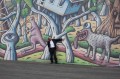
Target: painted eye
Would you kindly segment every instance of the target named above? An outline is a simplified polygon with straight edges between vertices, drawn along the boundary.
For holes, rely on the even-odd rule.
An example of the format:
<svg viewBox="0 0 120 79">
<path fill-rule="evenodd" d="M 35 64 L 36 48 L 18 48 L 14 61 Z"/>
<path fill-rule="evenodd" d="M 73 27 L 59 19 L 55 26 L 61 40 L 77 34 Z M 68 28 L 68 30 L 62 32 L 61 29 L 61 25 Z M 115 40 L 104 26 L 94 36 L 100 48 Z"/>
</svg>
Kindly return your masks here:
<svg viewBox="0 0 120 79">
<path fill-rule="evenodd" d="M 4 37 L 4 40 L 11 42 L 12 42 L 16 39 L 16 35 L 12 33 L 8 33 L 10 34 L 6 34 Z"/>
</svg>

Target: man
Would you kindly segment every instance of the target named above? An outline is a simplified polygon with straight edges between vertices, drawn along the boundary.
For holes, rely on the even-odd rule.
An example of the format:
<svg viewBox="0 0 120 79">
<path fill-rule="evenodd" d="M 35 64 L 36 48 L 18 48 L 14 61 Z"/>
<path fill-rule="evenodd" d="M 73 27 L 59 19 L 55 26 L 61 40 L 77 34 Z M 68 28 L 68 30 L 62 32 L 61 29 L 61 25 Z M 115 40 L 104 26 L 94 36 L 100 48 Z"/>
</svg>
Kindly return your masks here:
<svg viewBox="0 0 120 79">
<path fill-rule="evenodd" d="M 48 40 L 47 44 L 49 49 L 50 55 L 51 65 L 53 62 L 53 56 L 54 58 L 54 59 L 56 65 L 58 63 L 56 55 L 56 51 L 57 45 L 56 47 L 57 42 L 62 41 L 62 39 L 54 39 L 48 38 Z"/>
</svg>

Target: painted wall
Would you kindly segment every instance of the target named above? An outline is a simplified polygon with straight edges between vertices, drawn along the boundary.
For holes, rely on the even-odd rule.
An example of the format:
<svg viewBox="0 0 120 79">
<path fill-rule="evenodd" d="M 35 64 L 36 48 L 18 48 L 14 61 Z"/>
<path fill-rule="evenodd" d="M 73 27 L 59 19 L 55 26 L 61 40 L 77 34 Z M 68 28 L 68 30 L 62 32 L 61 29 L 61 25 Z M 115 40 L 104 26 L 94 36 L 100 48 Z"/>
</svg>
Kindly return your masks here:
<svg viewBox="0 0 120 79">
<path fill-rule="evenodd" d="M 120 38 L 119 40 L 120 34 L 120 15 L 119 17 L 120 11 L 120 1 L 118 0 L 88 0 L 72 3 L 70 1 L 66 1 L 64 5 L 60 8 L 62 9 L 63 7 L 64 12 L 63 12 L 59 9 L 55 9 L 56 7 L 54 5 L 57 5 L 58 2 L 57 0 L 55 2 L 52 6 L 54 6 L 51 10 L 49 6 L 43 7 L 45 6 L 39 6 L 38 4 L 40 0 L 22 0 L 5 0 L 2 2 L 3 0 L 0 0 L 0 35 L 1 39 L 0 44 L 0 60 L 26 61 L 36 62 L 49 63 L 50 63 L 49 56 L 49 51 L 47 45 L 48 37 L 51 37 L 57 39 L 61 38 L 65 40 L 57 44 L 57 51 L 58 63 L 62 63 L 66 64 L 70 63 L 83 65 L 112 66 L 120 66 Z M 70 7 L 66 8 L 69 4 L 74 5 L 78 5 L 74 7 L 74 9 Z M 66 9 L 66 14 L 64 14 L 64 13 Z M 59 11 L 63 13 L 63 14 L 59 13 Z"/>
</svg>

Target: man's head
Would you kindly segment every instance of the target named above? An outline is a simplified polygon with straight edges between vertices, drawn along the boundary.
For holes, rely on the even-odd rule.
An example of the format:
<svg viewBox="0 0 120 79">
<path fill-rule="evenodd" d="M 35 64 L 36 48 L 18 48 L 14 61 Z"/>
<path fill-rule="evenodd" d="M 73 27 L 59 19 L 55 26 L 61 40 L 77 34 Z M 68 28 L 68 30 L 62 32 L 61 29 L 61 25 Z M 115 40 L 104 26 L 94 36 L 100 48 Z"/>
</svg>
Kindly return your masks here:
<svg viewBox="0 0 120 79">
<path fill-rule="evenodd" d="M 50 37 L 49 36 L 48 41 L 51 41 L 53 39 Z"/>
</svg>

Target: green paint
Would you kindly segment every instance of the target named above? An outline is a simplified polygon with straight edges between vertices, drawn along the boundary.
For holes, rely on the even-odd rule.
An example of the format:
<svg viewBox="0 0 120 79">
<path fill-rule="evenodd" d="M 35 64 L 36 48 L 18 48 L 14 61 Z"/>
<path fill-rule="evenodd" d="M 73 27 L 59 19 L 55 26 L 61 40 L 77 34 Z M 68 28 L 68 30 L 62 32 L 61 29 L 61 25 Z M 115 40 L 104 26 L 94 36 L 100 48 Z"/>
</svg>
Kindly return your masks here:
<svg viewBox="0 0 120 79">
<path fill-rule="evenodd" d="M 69 26 L 68 27 L 67 26 L 65 30 L 68 34 L 68 32 L 74 32 L 76 30 L 72 27 L 74 26 Z"/>
<path fill-rule="evenodd" d="M 0 43 L 0 48 L 4 50 L 6 50 L 7 46 L 4 44 Z"/>
<path fill-rule="evenodd" d="M 16 46 L 16 49 L 20 49 L 31 45 L 30 42 L 24 42 L 26 43 L 18 42 Z"/>
<path fill-rule="evenodd" d="M 93 12 L 97 10 L 97 8 L 98 7 L 94 6 L 89 9 L 92 13 Z"/>
<path fill-rule="evenodd" d="M 21 3 L 22 0 L 16 0 L 17 3 Z"/>
<path fill-rule="evenodd" d="M 96 3 L 98 1 L 96 0 L 92 0 L 93 3 Z"/>
<path fill-rule="evenodd" d="M 24 10 L 23 8 L 21 14 L 23 18 L 26 18 L 28 15 L 28 8 L 24 8 Z"/>
<path fill-rule="evenodd" d="M 30 8 L 33 7 L 33 3 L 31 2 L 34 0 L 24 0 L 25 2 Z"/>
<path fill-rule="evenodd" d="M 116 0 L 111 0 L 109 1 L 113 4 L 115 1 Z"/>
<path fill-rule="evenodd" d="M 20 61 L 26 61 L 37 62 L 46 63 L 50 63 L 50 60 L 43 60 L 39 58 L 42 56 L 43 52 L 39 52 L 35 53 L 31 55 L 26 56 L 22 58 L 17 59 Z M 57 54 L 58 62 L 62 64 L 70 64 L 66 62 L 66 57 L 64 52 L 57 52 Z M 79 58 L 75 57 L 74 63 L 70 63 L 73 64 L 87 65 L 96 66 L 96 65 L 83 60 Z"/>
</svg>

